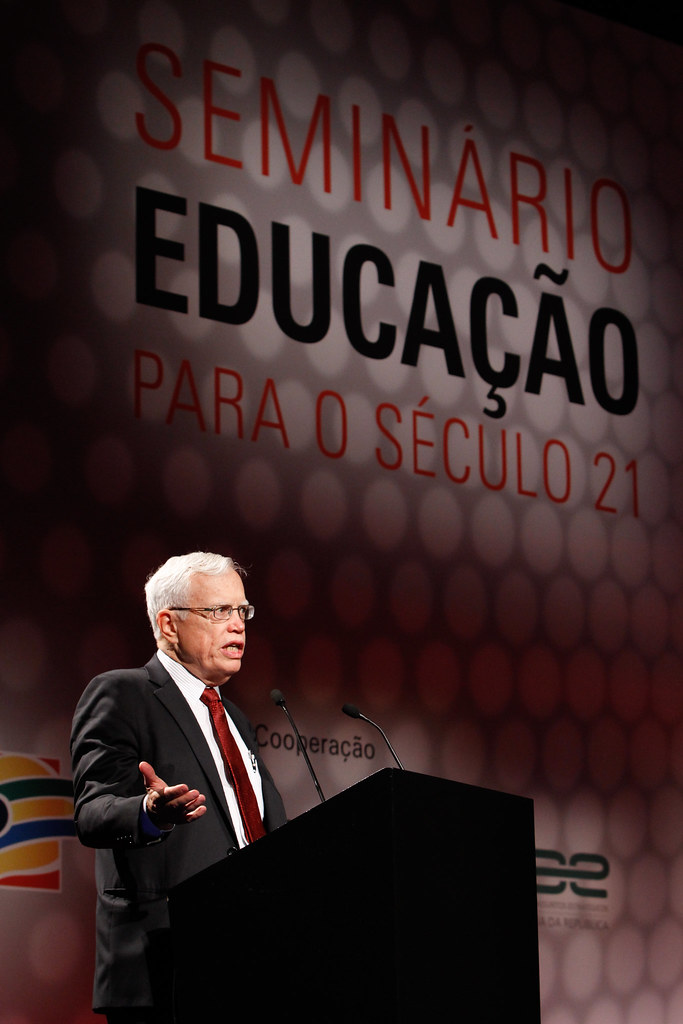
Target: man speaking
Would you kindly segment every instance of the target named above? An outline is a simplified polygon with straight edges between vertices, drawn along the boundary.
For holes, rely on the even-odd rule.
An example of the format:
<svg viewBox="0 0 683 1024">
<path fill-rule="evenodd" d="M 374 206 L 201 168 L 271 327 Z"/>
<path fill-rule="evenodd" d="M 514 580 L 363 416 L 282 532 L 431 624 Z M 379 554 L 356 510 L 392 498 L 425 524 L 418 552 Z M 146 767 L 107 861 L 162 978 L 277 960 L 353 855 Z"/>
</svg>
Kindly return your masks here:
<svg viewBox="0 0 683 1024">
<path fill-rule="evenodd" d="M 220 688 L 240 670 L 246 647 L 246 627 L 255 610 L 246 597 L 242 570 L 229 556 L 197 552 L 168 559 L 146 583 L 147 608 L 158 650 L 144 668 L 108 671 L 89 682 L 76 708 L 71 738 L 77 835 L 83 844 L 96 848 L 97 934 L 93 1009 L 106 1014 L 110 1024 L 165 1024 L 172 1019 L 173 977 L 167 894 L 172 887 L 286 822 L 283 802 L 261 758 L 252 728 L 241 710 L 221 696 Z"/>
</svg>

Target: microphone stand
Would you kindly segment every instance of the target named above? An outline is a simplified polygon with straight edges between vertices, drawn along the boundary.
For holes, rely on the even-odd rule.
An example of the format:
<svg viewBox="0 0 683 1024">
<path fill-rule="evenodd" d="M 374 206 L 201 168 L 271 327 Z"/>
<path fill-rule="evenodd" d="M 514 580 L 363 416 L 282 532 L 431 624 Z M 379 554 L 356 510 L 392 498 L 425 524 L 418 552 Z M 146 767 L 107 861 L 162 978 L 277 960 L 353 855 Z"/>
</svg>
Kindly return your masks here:
<svg viewBox="0 0 683 1024">
<path fill-rule="evenodd" d="M 356 706 L 352 704 L 344 704 L 341 710 L 350 717 L 354 718 L 361 719 L 370 724 L 379 731 L 398 766 L 401 770 L 405 769 L 383 729 L 379 725 L 362 714 Z"/>
<path fill-rule="evenodd" d="M 296 725 L 287 707 L 284 696 L 280 690 L 274 688 L 270 695 L 274 703 L 282 708 L 288 719 L 296 736 L 298 747 L 304 758 L 310 774 L 321 802 L 325 802 L 325 798 L 315 772 L 310 761 L 307 751 L 304 745 Z"/>
</svg>

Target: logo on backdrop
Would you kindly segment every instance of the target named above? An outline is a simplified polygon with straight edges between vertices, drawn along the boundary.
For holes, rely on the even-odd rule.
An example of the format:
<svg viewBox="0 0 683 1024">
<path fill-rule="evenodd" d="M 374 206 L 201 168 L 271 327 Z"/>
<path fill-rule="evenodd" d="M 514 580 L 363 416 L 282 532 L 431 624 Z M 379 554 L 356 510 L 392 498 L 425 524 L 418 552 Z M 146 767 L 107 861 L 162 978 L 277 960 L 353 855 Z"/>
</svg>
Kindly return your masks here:
<svg viewBox="0 0 683 1024">
<path fill-rule="evenodd" d="M 560 851 L 547 849 L 536 849 L 536 867 L 539 925 L 543 927 L 582 930 L 600 930 L 608 928 L 608 891 L 604 883 L 610 873 L 610 866 L 607 858 L 600 854 L 579 852 L 568 857 Z"/>
<path fill-rule="evenodd" d="M 60 839 L 75 836 L 73 820 L 73 789 L 71 780 L 60 776 L 60 765 L 57 759 L 18 753 L 0 753 L 0 887 L 11 887 L 47 891 L 61 891 L 61 854 Z"/>
</svg>

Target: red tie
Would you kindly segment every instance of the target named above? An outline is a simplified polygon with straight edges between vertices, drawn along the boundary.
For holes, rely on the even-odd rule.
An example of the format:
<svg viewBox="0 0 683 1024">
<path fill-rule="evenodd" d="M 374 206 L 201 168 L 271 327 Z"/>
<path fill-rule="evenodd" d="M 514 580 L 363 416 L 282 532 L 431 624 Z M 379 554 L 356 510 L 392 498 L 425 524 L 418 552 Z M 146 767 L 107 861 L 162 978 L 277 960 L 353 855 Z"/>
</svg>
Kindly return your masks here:
<svg viewBox="0 0 683 1024">
<path fill-rule="evenodd" d="M 250 843 L 266 834 L 261 817 L 256 796 L 239 749 L 229 727 L 224 708 L 219 695 L 214 687 L 207 687 L 200 698 L 210 711 L 214 731 L 223 759 L 228 779 L 232 786 L 236 795 L 247 839 Z"/>
</svg>

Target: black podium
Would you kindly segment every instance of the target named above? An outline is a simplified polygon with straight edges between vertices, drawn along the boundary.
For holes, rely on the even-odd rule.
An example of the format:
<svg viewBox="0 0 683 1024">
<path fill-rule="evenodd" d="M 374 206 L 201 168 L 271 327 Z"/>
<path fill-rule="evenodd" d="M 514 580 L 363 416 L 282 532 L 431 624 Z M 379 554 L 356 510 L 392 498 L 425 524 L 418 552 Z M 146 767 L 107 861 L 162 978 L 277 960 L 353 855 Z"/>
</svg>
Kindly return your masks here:
<svg viewBox="0 0 683 1024">
<path fill-rule="evenodd" d="M 540 1024 L 533 804 L 529 799 L 395 769 L 385 769 L 301 815 L 275 832 L 186 881 L 170 893 L 171 924 L 177 966 L 176 999 L 178 1022 L 287 1019 L 311 1022 L 461 1022 L 465 1024 Z"/>
</svg>

